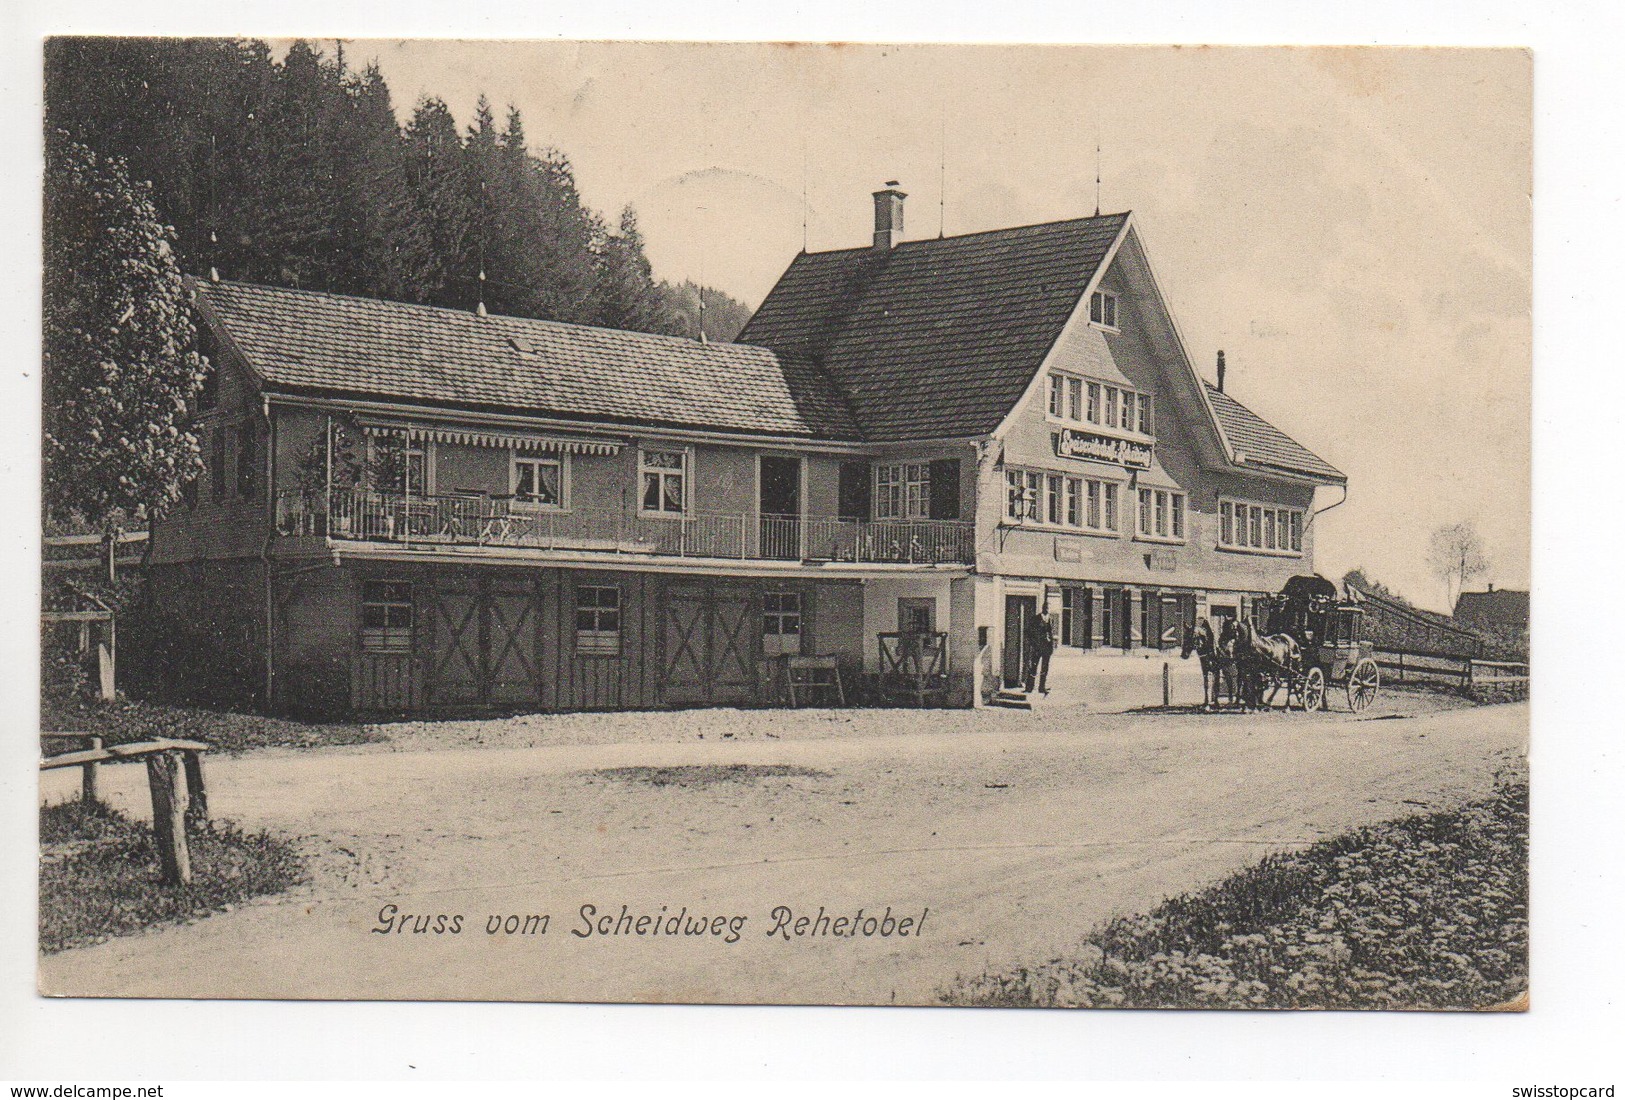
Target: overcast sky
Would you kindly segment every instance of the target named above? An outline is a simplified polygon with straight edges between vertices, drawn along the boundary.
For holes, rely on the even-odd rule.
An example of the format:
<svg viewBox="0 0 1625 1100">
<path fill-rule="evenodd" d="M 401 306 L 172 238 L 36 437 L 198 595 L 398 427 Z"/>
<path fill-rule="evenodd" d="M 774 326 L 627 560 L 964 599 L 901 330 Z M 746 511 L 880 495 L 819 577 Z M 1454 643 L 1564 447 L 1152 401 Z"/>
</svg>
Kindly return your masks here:
<svg viewBox="0 0 1625 1100">
<path fill-rule="evenodd" d="M 803 189 L 813 251 L 867 243 L 871 227 L 870 191 L 893 178 L 908 192 L 907 237 L 936 236 L 1093 213 L 1098 136 L 1105 212 L 1132 209 L 1193 361 L 1209 375 L 1216 349 L 1227 351 L 1230 392 L 1350 475 L 1349 502 L 1318 519 L 1317 568 L 1334 577 L 1356 564 L 1424 605 L 1443 606 L 1443 587 L 1425 565 L 1428 534 L 1441 524 L 1472 520 L 1484 535 L 1498 586 L 1529 585 L 1530 208 L 1530 60 L 1522 51 L 806 46 L 434 42 L 349 41 L 348 58 L 379 61 L 404 116 L 420 94 L 441 95 L 465 124 L 478 94 L 521 108 L 532 145 L 554 145 L 571 157 L 585 201 L 612 217 L 628 202 L 637 208 L 657 277 L 702 280 L 756 305 L 802 244 Z"/>
</svg>

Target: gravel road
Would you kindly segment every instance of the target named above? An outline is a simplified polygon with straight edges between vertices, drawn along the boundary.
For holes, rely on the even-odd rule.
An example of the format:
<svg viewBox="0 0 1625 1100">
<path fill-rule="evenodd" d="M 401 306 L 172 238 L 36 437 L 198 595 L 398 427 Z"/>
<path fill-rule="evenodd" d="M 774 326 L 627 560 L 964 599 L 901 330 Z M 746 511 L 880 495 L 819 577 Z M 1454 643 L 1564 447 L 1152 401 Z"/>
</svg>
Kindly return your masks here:
<svg viewBox="0 0 1625 1100">
<path fill-rule="evenodd" d="M 1345 713 L 1236 716 L 1185 714 L 1092 715 L 1064 708 L 1022 715 L 903 712 L 702 712 L 400 724 L 385 745 L 254 753 L 211 761 L 211 810 L 246 826 L 302 838 L 314 871 L 308 887 L 207 919 L 41 959 L 41 991 L 65 995 L 925 1004 L 954 975 L 1045 960 L 1075 944 L 1097 922 L 1217 880 L 1274 849 L 1299 846 L 1363 823 L 1453 804 L 1488 790 L 1497 768 L 1521 761 L 1527 747 L 1528 705 L 1461 708 L 1424 695 L 1393 695 L 1361 720 Z M 107 797 L 137 817 L 146 812 L 141 768 L 105 768 Z"/>
</svg>

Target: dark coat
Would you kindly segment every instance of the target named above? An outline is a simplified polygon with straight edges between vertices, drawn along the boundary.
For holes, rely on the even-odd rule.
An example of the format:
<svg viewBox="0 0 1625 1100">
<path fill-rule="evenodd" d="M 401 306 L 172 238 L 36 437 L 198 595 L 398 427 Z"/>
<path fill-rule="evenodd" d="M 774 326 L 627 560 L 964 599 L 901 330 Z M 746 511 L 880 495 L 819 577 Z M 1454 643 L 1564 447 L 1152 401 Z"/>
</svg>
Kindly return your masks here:
<svg viewBox="0 0 1625 1100">
<path fill-rule="evenodd" d="M 1025 629 L 1024 641 L 1029 653 L 1033 656 L 1051 656 L 1054 650 L 1055 641 L 1053 628 L 1047 616 L 1036 616 L 1029 620 Z"/>
</svg>

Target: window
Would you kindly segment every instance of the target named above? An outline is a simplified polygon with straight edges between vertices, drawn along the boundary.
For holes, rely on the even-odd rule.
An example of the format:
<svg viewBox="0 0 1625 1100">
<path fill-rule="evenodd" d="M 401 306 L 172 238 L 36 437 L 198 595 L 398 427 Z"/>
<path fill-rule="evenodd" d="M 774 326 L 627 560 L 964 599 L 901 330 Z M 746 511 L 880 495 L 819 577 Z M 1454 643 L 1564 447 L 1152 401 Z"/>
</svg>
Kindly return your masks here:
<svg viewBox="0 0 1625 1100">
<path fill-rule="evenodd" d="M 680 450 L 640 450 L 641 510 L 645 513 L 669 515 L 683 515 L 687 510 L 687 474 L 688 452 Z"/>
<path fill-rule="evenodd" d="M 1140 434 L 1147 436 L 1155 436 L 1152 412 L 1152 397 L 1148 394 L 1140 394 L 1138 398 L 1139 411 L 1138 416 L 1138 430 Z"/>
<path fill-rule="evenodd" d="M 258 480 L 257 436 L 251 424 L 246 424 L 236 430 L 236 491 L 238 496 L 246 500 L 253 500 L 256 495 Z"/>
<path fill-rule="evenodd" d="M 1117 296 L 1111 292 L 1100 290 L 1092 295 L 1090 309 L 1090 320 L 1094 324 L 1113 329 L 1117 328 Z"/>
<path fill-rule="evenodd" d="M 1054 527 L 1114 532 L 1118 484 L 1066 474 L 1009 468 L 1006 472 L 1007 496 L 1006 519 L 1013 523 L 1032 522 Z"/>
<path fill-rule="evenodd" d="M 899 631 L 904 633 L 925 634 L 935 633 L 936 624 L 936 599 L 927 597 L 904 597 L 898 599 L 899 619 Z"/>
<path fill-rule="evenodd" d="M 1282 553 L 1302 553 L 1304 515 L 1303 510 L 1225 500 L 1220 502 L 1220 544 L 1226 547 Z"/>
<path fill-rule="evenodd" d="M 618 586 L 597 586 L 583 585 L 576 589 L 576 647 L 579 654 L 618 655 L 621 650 L 620 625 L 620 590 Z"/>
<path fill-rule="evenodd" d="M 516 504 L 540 510 L 564 510 L 567 506 L 566 475 L 568 456 L 543 457 L 515 456 L 513 458 L 510 488 Z"/>
<path fill-rule="evenodd" d="M 1051 416 L 1060 417 L 1064 415 L 1064 406 L 1066 379 L 1061 375 L 1051 374 L 1049 378 L 1048 411 Z"/>
<path fill-rule="evenodd" d="M 1149 396 L 1128 388 L 1052 372 L 1048 379 L 1047 414 L 1054 419 L 1098 425 L 1118 431 L 1153 435 L 1152 401 Z"/>
<path fill-rule="evenodd" d="M 1121 419 L 1118 426 L 1122 429 L 1128 431 L 1134 431 L 1136 423 L 1135 411 L 1137 394 L 1131 391 L 1124 390 L 1122 394 L 1122 402 Z"/>
<path fill-rule="evenodd" d="M 1011 469 L 1006 472 L 1007 484 L 1007 499 L 1006 518 L 1015 522 L 1030 520 L 1036 522 L 1041 519 L 1042 476 L 1038 472 Z"/>
<path fill-rule="evenodd" d="M 800 592 L 767 592 L 764 597 L 763 636 L 763 652 L 766 657 L 800 653 L 802 628 L 802 600 Z"/>
<path fill-rule="evenodd" d="M 362 586 L 361 623 L 361 646 L 363 651 L 389 653 L 411 652 L 413 631 L 413 606 L 411 584 L 404 582 L 382 581 L 365 581 Z"/>
<path fill-rule="evenodd" d="M 875 519 L 924 519 L 930 516 L 930 465 L 926 463 L 899 463 L 876 466 Z"/>
<path fill-rule="evenodd" d="M 1091 594 L 1086 588 L 1069 586 L 1062 589 L 1060 644 L 1088 648 L 1092 645 Z"/>
<path fill-rule="evenodd" d="M 1114 427 L 1118 424 L 1121 392 L 1117 387 L 1106 386 L 1105 391 L 1105 426 Z"/>
<path fill-rule="evenodd" d="M 1089 382 L 1087 387 L 1088 399 L 1086 420 L 1090 423 L 1100 423 L 1102 403 L 1102 385 L 1095 382 Z"/>
<path fill-rule="evenodd" d="M 1083 417 L 1083 382 L 1079 377 L 1067 378 L 1067 399 L 1066 418 L 1075 421 L 1081 421 Z"/>
</svg>

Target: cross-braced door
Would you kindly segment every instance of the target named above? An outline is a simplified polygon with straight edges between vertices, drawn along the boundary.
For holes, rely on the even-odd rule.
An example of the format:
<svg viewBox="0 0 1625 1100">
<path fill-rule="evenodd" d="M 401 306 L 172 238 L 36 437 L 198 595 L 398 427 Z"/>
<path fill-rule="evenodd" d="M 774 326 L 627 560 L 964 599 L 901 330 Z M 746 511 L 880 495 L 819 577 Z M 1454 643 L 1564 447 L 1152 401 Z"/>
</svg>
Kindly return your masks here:
<svg viewBox="0 0 1625 1100">
<path fill-rule="evenodd" d="M 428 611 L 430 650 L 427 702 L 433 707 L 483 704 L 516 705 L 539 702 L 538 612 L 535 584 L 526 578 L 441 577 L 430 592 Z"/>
<path fill-rule="evenodd" d="M 674 585 L 667 590 L 665 604 L 662 700 L 669 704 L 712 704 L 753 701 L 757 688 L 756 666 L 760 644 L 760 609 L 754 595 L 746 590 L 721 586 Z"/>
</svg>

